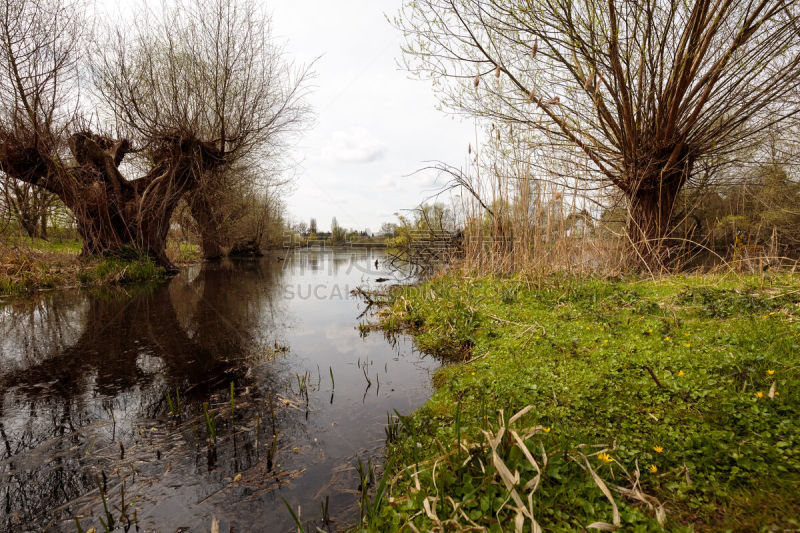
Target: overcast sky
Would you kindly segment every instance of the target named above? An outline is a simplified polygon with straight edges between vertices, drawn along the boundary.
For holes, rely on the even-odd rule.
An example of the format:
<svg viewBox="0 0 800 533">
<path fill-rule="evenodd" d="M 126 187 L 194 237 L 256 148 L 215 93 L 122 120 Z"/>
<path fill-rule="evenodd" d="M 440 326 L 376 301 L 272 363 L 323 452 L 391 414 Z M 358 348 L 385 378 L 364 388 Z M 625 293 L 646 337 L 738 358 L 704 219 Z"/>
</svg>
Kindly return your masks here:
<svg viewBox="0 0 800 533">
<path fill-rule="evenodd" d="M 274 34 L 285 41 L 290 58 L 305 64 L 318 57 L 311 101 L 317 119 L 297 144 L 297 157 L 301 162 L 293 192 L 286 200 L 292 220 L 307 222 L 312 216 L 317 219 L 320 230 L 327 229 L 334 215 L 342 226 L 378 231 L 382 223 L 395 220 L 394 212 L 416 206 L 438 188 L 431 173 L 409 175 L 426 165 L 424 161 L 441 160 L 457 165 L 465 158 L 468 144 L 475 135 L 472 123 L 451 118 L 435 108 L 436 102 L 429 82 L 412 79 L 399 66 L 401 35 L 386 19 L 386 15 L 394 17 L 400 6 L 400 0 L 271 0 L 267 5 L 272 13 Z"/>
</svg>

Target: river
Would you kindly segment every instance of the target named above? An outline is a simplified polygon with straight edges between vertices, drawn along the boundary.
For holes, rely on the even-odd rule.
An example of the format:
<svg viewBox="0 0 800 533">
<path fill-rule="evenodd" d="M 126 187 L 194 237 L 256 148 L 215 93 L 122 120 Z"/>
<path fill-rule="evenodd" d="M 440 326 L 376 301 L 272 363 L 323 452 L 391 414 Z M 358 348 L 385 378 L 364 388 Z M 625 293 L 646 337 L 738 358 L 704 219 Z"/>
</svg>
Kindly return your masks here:
<svg viewBox="0 0 800 533">
<path fill-rule="evenodd" d="M 310 527 L 334 531 L 357 522 L 360 478 L 356 463 L 379 466 L 386 437 L 387 412 L 407 413 L 424 403 L 431 393 L 431 375 L 439 363 L 417 352 L 407 337 L 387 338 L 381 333 L 363 334 L 358 327 L 365 304 L 349 292 L 360 285 L 377 286 L 383 250 L 299 250 L 255 260 L 230 261 L 191 267 L 165 283 L 110 289 L 53 291 L 0 303 L 0 531 L 77 531 L 76 517 L 85 531 L 93 527 L 102 532 L 110 514 L 118 531 L 210 531 L 214 518 L 222 531 L 291 531 L 294 525 L 284 498 Z M 329 523 L 323 522 L 323 503 L 327 501 Z"/>
</svg>

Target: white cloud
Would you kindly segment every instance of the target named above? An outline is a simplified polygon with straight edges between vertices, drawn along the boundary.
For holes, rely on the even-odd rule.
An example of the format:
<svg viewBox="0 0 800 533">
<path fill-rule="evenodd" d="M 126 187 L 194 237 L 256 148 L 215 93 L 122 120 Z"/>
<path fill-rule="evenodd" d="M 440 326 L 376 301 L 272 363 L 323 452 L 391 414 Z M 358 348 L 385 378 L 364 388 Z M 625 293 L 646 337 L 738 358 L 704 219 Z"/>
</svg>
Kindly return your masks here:
<svg viewBox="0 0 800 533">
<path fill-rule="evenodd" d="M 295 190 L 286 200 L 291 219 L 307 221 L 313 216 L 325 228 L 334 215 L 339 223 L 348 227 L 378 229 L 383 222 L 395 220 L 393 213 L 418 205 L 443 184 L 435 181 L 436 172 L 413 173 L 436 159 L 457 165 L 465 159 L 467 145 L 474 142 L 473 124 L 447 116 L 436 110 L 436 99 L 430 84 L 409 78 L 408 73 L 396 67 L 404 37 L 385 20 L 400 8 L 401 0 L 349 0 L 345 2 L 313 2 L 315 17 L 309 17 L 307 5 L 296 0 L 270 0 L 274 28 L 279 39 L 285 39 L 287 52 L 300 64 L 315 60 L 316 84 L 308 100 L 316 112 L 316 124 L 307 131 L 298 145 L 295 159 L 303 161 L 303 167 L 298 171 Z"/>
<path fill-rule="evenodd" d="M 351 128 L 347 130 L 334 131 L 327 143 L 322 149 L 322 156 L 324 160 L 345 163 L 351 163 L 360 164 L 373 162 L 382 159 L 385 153 L 385 145 L 377 139 L 365 128 Z"/>
<path fill-rule="evenodd" d="M 437 159 L 457 166 L 465 160 L 468 143 L 474 143 L 474 128 L 471 122 L 445 115 L 435 109 L 437 101 L 429 83 L 410 78 L 398 65 L 404 36 L 385 19 L 395 16 L 403 3 L 399 0 L 348 0 L 344 2 L 265 0 L 271 13 L 276 42 L 284 47 L 288 59 L 299 65 L 313 64 L 315 80 L 308 102 L 315 112 L 315 122 L 292 149 L 291 158 L 301 164 L 290 173 L 296 179 L 293 190 L 285 199 L 291 219 L 307 221 L 313 216 L 325 228 L 333 216 L 346 227 L 378 229 L 382 223 L 396 219 L 392 213 L 416 206 L 443 185 L 442 180 L 435 182 L 436 172 L 414 173 Z M 132 16 L 135 3 L 116 0 L 97 0 L 98 7 L 109 16 L 123 19 Z M 155 9 L 161 4 L 158 0 L 144 0 Z M 309 5 L 313 7 L 313 16 L 309 16 Z"/>
</svg>

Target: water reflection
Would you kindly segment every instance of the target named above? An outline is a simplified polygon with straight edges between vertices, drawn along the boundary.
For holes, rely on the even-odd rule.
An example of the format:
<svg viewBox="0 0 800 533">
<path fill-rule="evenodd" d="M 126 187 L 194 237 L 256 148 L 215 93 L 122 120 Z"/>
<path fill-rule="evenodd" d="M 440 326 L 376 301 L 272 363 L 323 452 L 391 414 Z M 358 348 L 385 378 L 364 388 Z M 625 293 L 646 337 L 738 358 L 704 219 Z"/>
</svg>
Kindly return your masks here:
<svg viewBox="0 0 800 533">
<path fill-rule="evenodd" d="M 144 530 L 208 529 L 213 515 L 227 528 L 285 531 L 292 527 L 281 497 L 306 509 L 318 509 L 320 500 L 330 495 L 331 514 L 341 523 L 352 518 L 356 475 L 351 469 L 357 454 L 379 453 L 387 410 L 409 411 L 428 395 L 428 375 L 435 363 L 418 357 L 403 339 L 394 348 L 381 337 L 360 338 L 354 326 L 360 309 L 348 290 L 377 276 L 372 251 L 340 252 L 297 252 L 284 258 L 227 263 L 189 270 L 164 285 L 130 288 L 123 291 L 53 292 L 0 308 L 0 469 L 0 529 L 76 530 L 70 519 L 79 514 L 87 527 L 99 525 L 95 516 L 102 511 L 98 482 L 108 497 L 120 499 L 123 485 Z M 210 454 L 202 410 L 205 401 L 218 416 L 219 443 Z M 165 392 L 176 391 L 182 398 L 181 421 L 170 419 Z M 234 384 L 237 409 L 227 408 L 230 384 Z M 309 394 L 304 401 L 299 380 L 302 374 Z M 362 366 L 377 384 L 367 387 Z M 276 357 L 284 345 L 290 353 Z M 335 389 L 328 374 L 335 374 Z"/>
</svg>

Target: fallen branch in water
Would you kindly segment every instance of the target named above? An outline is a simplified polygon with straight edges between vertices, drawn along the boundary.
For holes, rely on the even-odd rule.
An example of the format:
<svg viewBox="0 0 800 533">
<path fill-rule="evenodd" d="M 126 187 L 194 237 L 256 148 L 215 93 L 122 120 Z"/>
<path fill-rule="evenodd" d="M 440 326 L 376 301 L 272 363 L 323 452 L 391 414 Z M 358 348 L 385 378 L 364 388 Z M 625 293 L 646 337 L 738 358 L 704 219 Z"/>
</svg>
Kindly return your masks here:
<svg viewBox="0 0 800 533">
<path fill-rule="evenodd" d="M 373 306 L 383 306 L 387 304 L 386 294 L 383 292 L 367 289 L 362 286 L 359 286 L 349 292 L 351 295 L 360 298 L 367 303 L 367 305 L 363 312 L 357 317 L 359 319 L 365 316 L 370 311 Z"/>
</svg>

